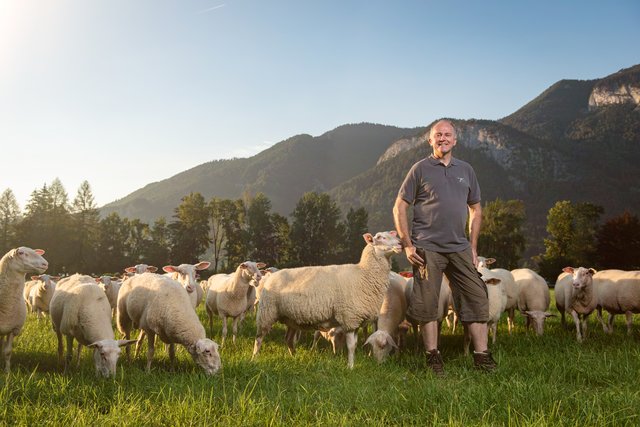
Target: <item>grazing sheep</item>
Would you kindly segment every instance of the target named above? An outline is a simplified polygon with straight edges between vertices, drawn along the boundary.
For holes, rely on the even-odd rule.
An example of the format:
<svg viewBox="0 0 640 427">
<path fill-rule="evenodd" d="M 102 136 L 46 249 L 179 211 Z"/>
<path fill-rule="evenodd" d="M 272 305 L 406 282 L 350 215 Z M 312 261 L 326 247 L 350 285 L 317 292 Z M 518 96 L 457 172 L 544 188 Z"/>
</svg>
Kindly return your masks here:
<svg viewBox="0 0 640 427">
<path fill-rule="evenodd" d="M 597 291 L 598 299 L 597 314 L 605 332 L 611 334 L 613 331 L 613 325 L 615 314 L 625 314 L 627 330 L 628 335 L 632 334 L 633 313 L 640 313 L 640 271 L 607 270 L 597 271 L 593 278 L 594 285 Z M 608 321 L 607 325 L 602 318 L 602 310 L 609 312 Z"/>
<path fill-rule="evenodd" d="M 42 256 L 45 252 L 40 249 L 33 249 L 26 247 L 20 247 L 7 252 L 0 260 L 0 348 L 5 364 L 5 372 L 9 372 L 14 337 L 19 336 L 26 319 L 26 306 L 23 300 L 23 290 L 25 283 L 25 274 L 34 272 L 40 274 L 48 269 L 48 263 Z"/>
<path fill-rule="evenodd" d="M 23 295 L 26 295 L 27 299 L 27 304 L 31 312 L 36 312 L 38 320 L 40 319 L 43 313 L 49 313 L 49 304 L 55 290 L 56 285 L 56 281 L 61 278 L 58 276 L 52 276 L 45 274 L 37 276 L 31 276 L 32 281 L 25 283 L 25 289 Z"/>
<path fill-rule="evenodd" d="M 389 285 L 390 260 L 391 254 L 402 252 L 402 247 L 395 231 L 378 233 L 374 236 L 368 233 L 363 236 L 367 244 L 363 250 L 359 264 L 352 264 L 304 267 L 280 270 L 270 275 L 264 285 L 260 294 L 256 319 L 257 332 L 254 346 L 253 359 L 257 356 L 264 338 L 275 322 L 280 321 L 292 329 L 328 329 L 339 326 L 345 331 L 348 351 L 348 366 L 353 369 L 355 349 L 357 342 L 356 330 L 365 322 L 374 320 L 378 315 L 386 290 Z M 291 353 L 295 353 L 295 341 L 288 336 L 287 345 Z"/>
<path fill-rule="evenodd" d="M 98 277 L 97 281 L 98 283 L 105 293 L 112 310 L 112 317 L 116 318 L 115 317 L 116 312 L 117 308 L 117 298 L 122 281 L 115 277 L 105 275 Z"/>
<path fill-rule="evenodd" d="M 593 277 L 596 272 L 593 268 L 577 267 L 579 268 L 566 267 L 562 270 L 572 275 L 572 285 L 565 294 L 565 308 L 573 317 L 576 328 L 577 341 L 581 343 L 586 335 L 588 317 L 596 308 L 598 303 L 597 294 L 594 288 L 594 284 Z"/>
<path fill-rule="evenodd" d="M 255 289 L 255 286 L 259 285 L 262 275 L 260 269 L 265 267 L 267 264 L 249 261 L 245 261 L 238 266 L 233 274 L 217 274 L 212 276 L 208 279 L 209 287 L 205 305 L 209 320 L 210 333 L 213 337 L 213 316 L 216 315 L 220 316 L 222 320 L 222 337 L 221 346 L 223 346 L 227 335 L 227 317 L 233 318 L 232 329 L 232 340 L 235 344 L 239 319 L 247 310 L 253 306 L 253 301 L 251 301 L 251 289 Z"/>
<path fill-rule="evenodd" d="M 526 316 L 526 327 L 528 330 L 532 323 L 535 331 L 538 336 L 543 335 L 544 329 L 544 323 L 547 318 L 554 315 L 548 312 L 550 301 L 550 295 L 549 288 L 544 278 L 543 278 L 535 272 L 529 269 L 524 268 L 512 270 L 512 274 L 519 289 L 518 308 L 521 313 Z"/>
<path fill-rule="evenodd" d="M 148 338 L 147 361 L 146 369 L 149 373 L 154 354 L 154 344 L 156 335 L 164 342 L 169 344 L 169 354 L 172 367 L 175 359 L 175 343 L 183 345 L 197 364 L 209 375 L 215 374 L 221 367 L 217 344 L 206 337 L 204 328 L 200 322 L 188 296 L 181 284 L 167 276 L 149 273 L 134 276 L 123 283 L 118 298 L 118 312 L 117 321 L 118 329 L 127 339 L 134 325 L 143 330 Z"/>
<path fill-rule="evenodd" d="M 379 364 L 385 360 L 392 350 L 398 348 L 397 342 L 399 341 L 399 326 L 405 319 L 408 302 L 406 295 L 407 289 L 407 280 L 397 273 L 391 272 L 389 275 L 389 284 L 379 311 L 377 322 L 377 330 L 368 337 L 365 343 L 371 345 L 373 355 Z"/>
<path fill-rule="evenodd" d="M 489 269 L 493 275 L 500 279 L 505 289 L 507 296 L 507 302 L 505 308 L 505 312 L 507 313 L 508 331 L 510 335 L 514 327 L 515 314 L 515 310 L 518 306 L 518 301 L 520 289 L 513 276 L 512 272 L 508 270 L 500 268 Z M 490 258 L 478 257 L 479 265 L 478 263 L 478 268 L 483 266 L 485 267 L 492 264 L 496 261 L 495 258 Z"/>
<path fill-rule="evenodd" d="M 67 373 L 72 359 L 73 342 L 74 338 L 78 341 L 78 356 L 83 345 L 93 349 L 93 357 L 96 374 L 106 377 L 115 376 L 117 361 L 121 352 L 121 347 L 131 345 L 136 340 L 115 340 L 112 325 L 112 318 L 111 307 L 105 292 L 96 283 L 92 277 L 76 274 L 57 287 L 50 304 L 52 325 L 58 339 L 58 354 L 59 362 L 63 363 L 63 334 L 66 338 L 67 353 L 64 359 L 64 372 Z"/>
<path fill-rule="evenodd" d="M 566 329 L 568 326 L 565 317 L 565 313 L 566 307 L 565 307 L 567 296 L 567 292 L 569 292 L 572 285 L 572 274 L 563 271 L 558 277 L 555 284 L 554 289 L 554 295 L 557 309 L 560 315 L 561 326 Z"/>
</svg>

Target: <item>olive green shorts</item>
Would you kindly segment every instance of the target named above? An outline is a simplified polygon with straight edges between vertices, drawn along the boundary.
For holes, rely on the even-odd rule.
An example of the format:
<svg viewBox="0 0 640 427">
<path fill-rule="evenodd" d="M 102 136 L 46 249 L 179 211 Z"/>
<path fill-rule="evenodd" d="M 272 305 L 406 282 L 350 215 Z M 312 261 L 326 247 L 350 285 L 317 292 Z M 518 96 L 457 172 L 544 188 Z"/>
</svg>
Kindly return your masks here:
<svg viewBox="0 0 640 427">
<path fill-rule="evenodd" d="M 438 304 L 443 272 L 449 280 L 454 306 L 461 321 L 467 323 L 486 323 L 489 318 L 489 309 L 487 288 L 479 273 L 473 265 L 472 252 L 470 247 L 464 251 L 452 253 L 445 253 L 429 251 L 418 247 L 417 252 L 427 263 L 422 275 L 419 268 L 414 265 L 413 270 L 414 283 L 412 297 L 407 312 L 407 317 L 420 323 L 441 320 L 438 311 Z"/>
</svg>

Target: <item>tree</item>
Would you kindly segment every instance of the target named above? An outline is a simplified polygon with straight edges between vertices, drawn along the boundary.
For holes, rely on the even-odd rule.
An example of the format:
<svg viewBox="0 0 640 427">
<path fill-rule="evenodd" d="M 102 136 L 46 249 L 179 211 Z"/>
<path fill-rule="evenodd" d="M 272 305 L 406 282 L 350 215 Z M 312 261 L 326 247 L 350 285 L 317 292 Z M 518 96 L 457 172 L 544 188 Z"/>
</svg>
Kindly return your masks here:
<svg viewBox="0 0 640 427">
<path fill-rule="evenodd" d="M 209 235 L 209 211 L 204 198 L 200 193 L 191 193 L 183 198 L 180 205 L 176 208 L 174 217 L 176 220 L 169 224 L 171 240 L 171 253 L 172 263 L 176 264 L 183 263 L 193 263 L 205 252 L 211 242 Z"/>
<path fill-rule="evenodd" d="M 624 213 L 607 221 L 601 228 L 598 233 L 597 242 L 598 266 L 605 269 L 640 270 L 640 220 L 637 215 L 632 215 L 629 211 L 625 211 Z"/>
<path fill-rule="evenodd" d="M 246 221 L 246 225 L 248 240 L 248 258 L 255 261 L 264 262 L 269 265 L 275 265 L 277 260 L 279 248 L 276 243 L 277 235 L 276 225 L 274 222 L 271 212 L 271 202 L 264 194 L 258 193 L 254 198 L 249 201 L 247 209 Z"/>
<path fill-rule="evenodd" d="M 247 259 L 248 251 L 248 236 L 245 229 L 246 213 L 246 207 L 243 199 L 238 199 L 234 201 L 230 200 L 224 204 L 225 214 L 224 231 L 227 240 L 225 246 L 226 260 L 224 266 L 224 270 L 229 272 L 234 271 L 239 264 Z"/>
<path fill-rule="evenodd" d="M 161 217 L 155 221 L 149 232 L 150 239 L 146 254 L 147 258 L 145 263 L 161 268 L 162 266 L 170 264 L 171 255 L 170 246 L 170 231 L 165 218 Z"/>
<path fill-rule="evenodd" d="M 544 239 L 545 253 L 537 257 L 541 275 L 551 282 L 555 281 L 562 268 L 566 266 L 589 266 L 594 265 L 596 256 L 596 237 L 598 229 L 598 222 L 603 211 L 603 207 L 588 202 L 573 204 L 569 201 L 558 201 L 549 211 L 547 218 L 547 230 L 550 236 Z"/>
<path fill-rule="evenodd" d="M 12 189 L 6 189 L 0 196 L 0 256 L 2 256 L 16 245 L 17 247 L 16 236 L 16 227 L 19 221 L 20 215 L 20 209 Z"/>
<path fill-rule="evenodd" d="M 290 236 L 292 255 L 294 265 L 326 265 L 337 261 L 337 251 L 344 233 L 344 226 L 338 222 L 342 213 L 335 202 L 325 193 L 307 192 L 300 198 L 292 214 L 292 220 Z"/>
<path fill-rule="evenodd" d="M 129 249 L 127 242 L 130 232 L 129 222 L 126 218 L 122 218 L 116 213 L 112 213 L 108 216 L 99 222 L 97 250 L 99 257 L 97 264 L 97 270 L 102 273 L 109 272 L 120 272 L 125 268 L 133 264 L 129 256 Z"/>
<path fill-rule="evenodd" d="M 97 256 L 96 247 L 96 243 L 98 238 L 99 218 L 99 213 L 89 183 L 85 180 L 81 184 L 73 201 L 71 207 L 71 221 L 73 232 L 71 236 L 73 256 L 68 266 L 69 271 L 78 271 L 100 273 L 96 269 Z"/>
<path fill-rule="evenodd" d="M 129 220 L 129 234 L 127 242 L 130 251 L 129 256 L 133 264 L 148 263 L 148 258 L 147 254 L 150 244 L 150 232 L 148 224 L 142 222 L 138 219 Z"/>
<path fill-rule="evenodd" d="M 525 247 L 525 238 L 523 230 L 525 219 L 525 210 L 524 203 L 520 200 L 512 200 L 504 201 L 497 199 L 486 204 L 482 211 L 483 215 L 482 225 L 478 243 L 480 255 L 497 259 L 497 266 L 510 270 L 516 269 Z"/>
<path fill-rule="evenodd" d="M 341 263 L 359 263 L 364 245 L 363 235 L 368 232 L 368 214 L 365 208 L 361 207 L 356 210 L 350 208 L 346 216 L 346 220 L 344 224 L 345 234 L 342 244 L 343 248 L 340 257 Z"/>
</svg>

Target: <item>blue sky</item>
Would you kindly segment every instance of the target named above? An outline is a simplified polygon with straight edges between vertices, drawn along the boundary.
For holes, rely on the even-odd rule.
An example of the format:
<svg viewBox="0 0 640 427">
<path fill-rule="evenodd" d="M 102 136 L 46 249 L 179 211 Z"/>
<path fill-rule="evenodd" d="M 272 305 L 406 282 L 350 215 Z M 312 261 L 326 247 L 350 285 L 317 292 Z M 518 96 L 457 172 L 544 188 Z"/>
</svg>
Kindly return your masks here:
<svg viewBox="0 0 640 427">
<path fill-rule="evenodd" d="M 31 192 L 59 177 L 72 200 L 83 179 L 90 183 L 99 206 L 120 198 L 143 186 L 213 159 L 251 156 L 280 141 L 302 132 L 316 136 L 345 123 L 370 122 L 407 127 L 423 126 L 440 117 L 498 119 L 515 111 L 560 79 L 597 79 L 640 62 L 640 1 L 400 1 L 98 0 L 0 0 L 0 144 L 4 159 L 0 172 L 0 193 L 10 187 L 23 209 Z"/>
</svg>

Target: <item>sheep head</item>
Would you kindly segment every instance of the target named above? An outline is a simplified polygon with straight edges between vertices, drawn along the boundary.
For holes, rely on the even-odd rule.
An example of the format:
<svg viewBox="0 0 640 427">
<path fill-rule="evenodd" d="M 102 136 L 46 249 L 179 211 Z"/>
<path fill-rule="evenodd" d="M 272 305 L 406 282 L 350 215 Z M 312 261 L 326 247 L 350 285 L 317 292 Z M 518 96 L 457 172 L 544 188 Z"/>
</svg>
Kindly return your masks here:
<svg viewBox="0 0 640 427">
<path fill-rule="evenodd" d="M 389 258 L 392 254 L 402 252 L 402 245 L 400 240 L 395 231 L 376 232 L 375 237 L 369 233 L 364 234 L 363 237 L 366 243 L 373 246 L 377 255 L 383 255 Z"/>
<path fill-rule="evenodd" d="M 524 315 L 528 316 L 531 321 L 533 321 L 534 329 L 538 336 L 542 336 L 543 334 L 544 323 L 547 317 L 556 316 L 552 313 L 540 311 L 525 311 Z"/>
<path fill-rule="evenodd" d="M 257 287 L 263 275 L 262 270 L 266 267 L 266 263 L 259 262 L 245 261 L 239 265 L 237 271 L 239 271 L 243 276 L 252 286 Z"/>
<path fill-rule="evenodd" d="M 575 289 L 582 289 L 592 285 L 592 278 L 596 271 L 595 269 L 591 268 L 580 267 L 576 268 L 570 267 L 566 267 L 562 270 L 567 273 L 572 274 L 572 284 Z"/>
<path fill-rule="evenodd" d="M 393 349 L 398 347 L 391 336 L 386 332 L 379 330 L 370 335 L 366 341 L 364 345 L 371 344 L 372 351 L 374 356 L 378 363 L 382 363 L 387 357 Z"/>
<path fill-rule="evenodd" d="M 196 364 L 203 368 L 207 375 L 212 375 L 218 372 L 221 367 L 221 362 L 218 350 L 218 344 L 211 340 L 206 338 L 197 340 L 194 344 L 187 346 L 187 349 Z"/>
<path fill-rule="evenodd" d="M 10 256 L 14 262 L 11 268 L 15 271 L 22 273 L 35 272 L 39 274 L 44 273 L 48 267 L 48 263 L 42 256 L 46 251 L 39 249 L 33 249 L 23 246 L 15 249 L 10 252 Z"/>
<path fill-rule="evenodd" d="M 121 347 L 135 343 L 137 340 L 121 340 L 105 339 L 93 343 L 87 346 L 94 349 L 94 353 L 93 356 L 96 373 L 105 377 L 115 376 L 117 363 L 119 357 L 121 352 Z"/>
</svg>

